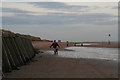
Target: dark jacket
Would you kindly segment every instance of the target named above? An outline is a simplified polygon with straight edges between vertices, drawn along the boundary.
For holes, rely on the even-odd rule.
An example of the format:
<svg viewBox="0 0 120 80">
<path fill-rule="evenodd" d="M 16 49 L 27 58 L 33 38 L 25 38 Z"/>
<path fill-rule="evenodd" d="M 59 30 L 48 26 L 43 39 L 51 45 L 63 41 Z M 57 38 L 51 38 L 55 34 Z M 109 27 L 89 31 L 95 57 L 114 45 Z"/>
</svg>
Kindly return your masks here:
<svg viewBox="0 0 120 80">
<path fill-rule="evenodd" d="M 50 49 L 53 45 L 53 48 L 57 48 L 57 45 L 59 47 L 58 43 L 55 42 L 51 44 Z"/>
</svg>

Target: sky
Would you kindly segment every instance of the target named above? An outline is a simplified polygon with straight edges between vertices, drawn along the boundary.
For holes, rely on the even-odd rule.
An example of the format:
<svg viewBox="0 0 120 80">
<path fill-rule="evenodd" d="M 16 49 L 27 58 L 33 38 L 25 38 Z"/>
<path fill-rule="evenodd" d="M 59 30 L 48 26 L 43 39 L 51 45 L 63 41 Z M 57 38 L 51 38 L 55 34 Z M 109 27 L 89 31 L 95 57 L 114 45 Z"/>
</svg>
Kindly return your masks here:
<svg viewBox="0 0 120 80">
<path fill-rule="evenodd" d="M 3 2 L 52 2 L 50 1 L 59 2 L 119 2 L 119 0 L 0 0 Z"/>
<path fill-rule="evenodd" d="M 7 2 L 7 0 L 2 0 L 4 1 L 2 4 L 0 13 L 2 13 L 2 15 L 0 16 L 2 19 L 2 28 L 8 30 L 10 30 L 14 32 L 30 35 L 42 37 L 40 38 L 44 39 L 53 40 L 72 41 L 108 41 L 109 38 L 111 41 L 117 41 L 118 37 L 118 3 L 116 2 Z M 110 38 L 108 35 L 108 34 L 111 34 Z"/>
</svg>

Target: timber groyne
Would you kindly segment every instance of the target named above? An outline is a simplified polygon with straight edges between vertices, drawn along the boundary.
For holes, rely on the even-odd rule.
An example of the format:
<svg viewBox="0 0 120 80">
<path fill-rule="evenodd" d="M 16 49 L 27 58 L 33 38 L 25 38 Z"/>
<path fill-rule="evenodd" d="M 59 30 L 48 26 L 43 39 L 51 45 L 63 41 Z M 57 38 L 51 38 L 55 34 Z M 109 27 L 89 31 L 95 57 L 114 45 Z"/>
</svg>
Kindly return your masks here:
<svg viewBox="0 0 120 80">
<path fill-rule="evenodd" d="M 33 57 L 35 57 L 36 52 L 32 45 L 31 40 L 24 37 L 22 37 L 16 34 L 9 33 L 3 32 L 2 35 L 2 71 L 3 73 L 10 72 L 13 70 L 19 70 L 19 67 L 28 63 L 31 62 Z"/>
</svg>

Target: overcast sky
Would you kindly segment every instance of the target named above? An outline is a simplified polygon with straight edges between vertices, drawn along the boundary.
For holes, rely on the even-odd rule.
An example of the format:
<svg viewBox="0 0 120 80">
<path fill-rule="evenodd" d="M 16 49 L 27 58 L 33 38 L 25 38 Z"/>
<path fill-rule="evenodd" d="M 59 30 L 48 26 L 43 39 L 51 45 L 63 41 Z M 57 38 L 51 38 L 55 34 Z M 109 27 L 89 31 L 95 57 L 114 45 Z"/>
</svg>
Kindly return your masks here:
<svg viewBox="0 0 120 80">
<path fill-rule="evenodd" d="M 107 41 L 109 37 L 108 38 L 108 34 L 111 34 L 111 38 L 109 38 L 113 41 L 116 41 L 118 37 L 118 3 L 116 2 L 103 2 L 105 3 L 99 2 L 54 2 L 9 2 L 4 2 L 2 8 L 2 25 L 3 29 L 5 29 L 20 33 L 27 34 L 35 36 L 39 36 L 43 39 L 47 39 L 52 40 L 57 39 L 55 40 L 72 41 Z"/>
</svg>

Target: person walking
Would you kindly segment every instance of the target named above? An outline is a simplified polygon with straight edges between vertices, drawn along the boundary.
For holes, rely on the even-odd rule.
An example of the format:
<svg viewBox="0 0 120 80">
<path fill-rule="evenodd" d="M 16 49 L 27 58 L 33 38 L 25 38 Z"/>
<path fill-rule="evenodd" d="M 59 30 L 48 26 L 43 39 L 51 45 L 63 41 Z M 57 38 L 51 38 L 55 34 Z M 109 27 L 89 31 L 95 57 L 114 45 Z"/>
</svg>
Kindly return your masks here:
<svg viewBox="0 0 120 80">
<path fill-rule="evenodd" d="M 58 43 L 57 43 L 55 39 L 54 42 L 50 45 L 50 49 L 52 46 L 54 49 L 54 53 L 55 55 L 58 54 L 58 47 L 60 47 Z"/>
<path fill-rule="evenodd" d="M 69 44 L 67 40 L 67 42 L 67 47 Z"/>
</svg>

